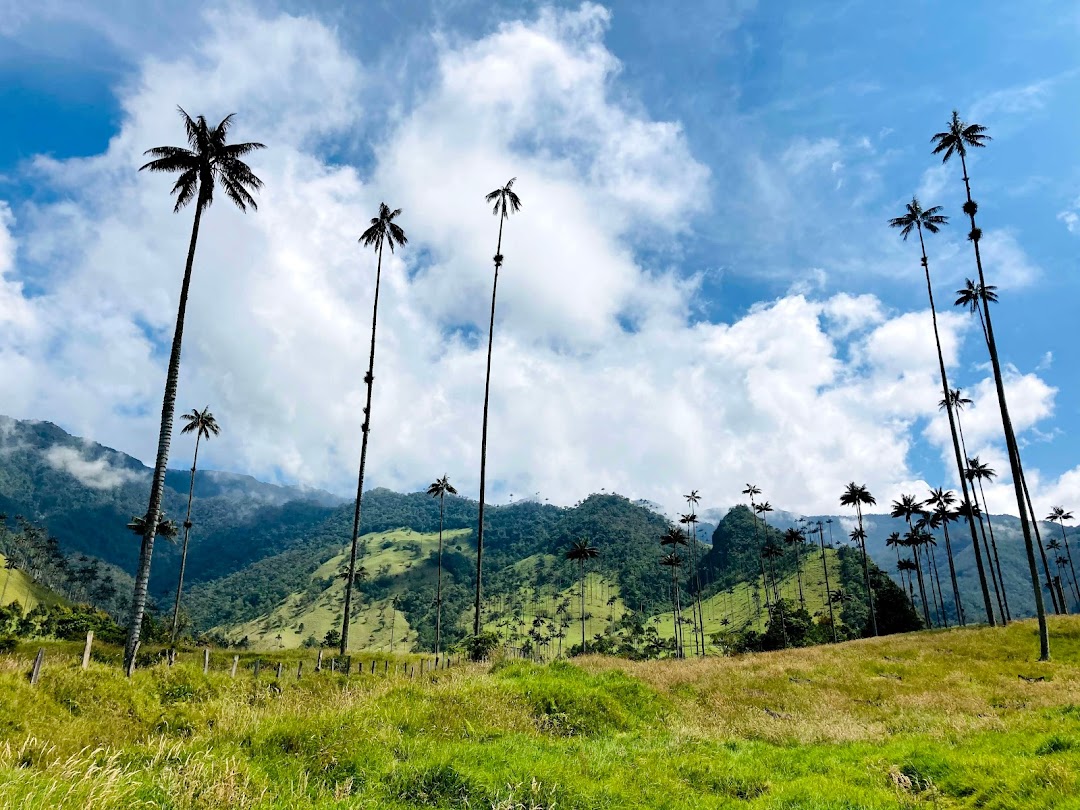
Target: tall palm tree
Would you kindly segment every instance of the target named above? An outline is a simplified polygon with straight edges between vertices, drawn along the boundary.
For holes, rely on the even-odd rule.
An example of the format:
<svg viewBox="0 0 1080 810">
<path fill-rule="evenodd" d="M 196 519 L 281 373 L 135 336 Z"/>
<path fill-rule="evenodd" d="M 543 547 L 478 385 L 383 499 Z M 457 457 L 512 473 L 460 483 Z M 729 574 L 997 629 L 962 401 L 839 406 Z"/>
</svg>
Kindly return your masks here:
<svg viewBox="0 0 1080 810">
<path fill-rule="evenodd" d="M 192 525 L 191 512 L 198 451 L 201 439 L 219 435 L 220 427 L 207 405 L 201 412 L 196 409 L 180 417 L 187 423 L 181 430 L 181 434 L 196 433 L 196 441 L 190 477 L 186 516 L 183 525 L 182 555 L 170 635 L 170 644 L 175 644 L 177 632 L 182 589 L 185 573 L 190 531 Z"/>
<path fill-rule="evenodd" d="M 501 252 L 501 241 L 504 223 L 512 213 L 519 211 L 522 205 L 520 198 L 512 189 L 517 178 L 511 178 L 505 185 L 487 194 L 484 199 L 493 205 L 493 214 L 499 217 L 499 227 L 496 253 L 493 258 L 494 264 L 494 276 L 489 327 L 489 341 L 487 357 L 482 427 L 481 460 L 478 527 L 477 534 L 477 568 L 475 588 L 474 635 L 479 635 L 481 627 L 482 569 L 486 478 L 487 442 L 492 352 L 497 287 L 499 272 L 504 258 Z"/>
<path fill-rule="evenodd" d="M 1005 396 L 1004 381 L 995 339 L 987 295 L 980 295 L 987 340 L 1017 503 L 1033 587 L 1039 628 L 1040 648 L 1040 660 L 1048 660 L 1050 655 L 1048 630 L 1036 562 L 1028 509 L 1025 497 L 1022 466 L 1017 443 Z M 983 148 L 990 139 L 985 127 L 979 124 L 963 122 L 954 109 L 946 129 L 934 135 L 931 140 L 934 145 L 933 153 L 942 155 L 943 164 L 956 155 L 961 161 L 966 198 L 963 210 L 968 215 L 971 228 L 967 237 L 973 244 L 981 292 L 988 289 L 980 253 L 981 230 L 977 227 L 975 218 L 978 207 L 972 197 L 966 159 L 968 148 Z"/>
<path fill-rule="evenodd" d="M 918 550 L 921 544 L 921 536 L 913 524 L 913 517 L 921 517 L 923 504 L 915 496 L 905 494 L 893 502 L 890 515 L 895 518 L 904 518 L 910 531 L 904 536 L 904 545 L 911 548 L 916 566 L 917 577 L 925 622 L 928 627 L 931 625 L 925 592 L 925 588 Z"/>
<path fill-rule="evenodd" d="M 862 505 L 876 505 L 876 500 L 870 493 L 865 485 L 859 485 L 852 481 L 847 486 L 840 498 L 841 505 L 850 506 L 856 509 L 858 524 L 858 528 L 864 539 L 866 533 L 863 529 Z M 864 576 L 867 592 L 872 631 L 874 636 L 878 636 L 878 631 L 872 589 L 868 569 L 868 563 L 865 542 L 861 542 L 861 547 Z"/>
<path fill-rule="evenodd" d="M 943 532 L 957 619 L 961 626 L 965 625 L 965 620 L 954 563 L 950 537 L 948 529 L 948 523 L 957 519 L 960 513 L 951 509 L 956 500 L 953 492 L 940 487 L 931 490 L 926 504 L 934 507 L 935 513 L 940 521 Z M 965 516 L 973 523 L 974 517 L 969 509 Z M 993 567 L 991 562 L 991 571 L 993 574 Z M 975 542 L 979 541 L 976 536 Z"/>
<path fill-rule="evenodd" d="M 369 362 L 364 379 L 366 386 L 366 400 L 363 412 L 361 456 L 360 460 L 351 539 L 349 572 L 355 571 L 362 505 L 363 488 L 371 420 L 377 321 L 381 276 L 381 264 L 384 246 L 390 247 L 392 254 L 397 246 L 405 245 L 408 240 L 403 230 L 394 220 L 402 213 L 402 209 L 391 210 L 385 203 L 380 203 L 378 214 L 370 220 L 370 224 L 358 240 L 364 247 L 372 247 L 377 257 L 377 268 L 374 294 Z M 353 581 L 351 575 L 346 583 L 340 646 L 340 654 L 344 656 L 347 652 L 349 640 L 350 610 L 352 597 Z"/>
<path fill-rule="evenodd" d="M 826 553 L 824 539 L 824 523 L 819 519 L 816 524 L 819 537 L 821 555 L 826 593 L 828 593 L 830 588 Z M 833 641 L 835 644 L 838 640 L 837 635 L 836 625 L 832 602 L 829 600 L 830 623 Z"/>
<path fill-rule="evenodd" d="M 694 595 L 698 617 L 698 631 L 699 635 L 698 644 L 701 656 L 705 656 L 704 617 L 702 613 L 701 592 L 701 574 L 698 561 L 698 544 L 696 507 L 700 501 L 699 491 L 695 489 L 683 497 L 688 503 L 690 522 L 689 533 L 692 541 L 690 545 L 694 584 Z"/>
<path fill-rule="evenodd" d="M 586 539 L 580 539 L 573 542 L 565 554 L 566 559 L 579 564 L 580 578 L 580 615 L 582 639 L 582 652 L 586 653 L 585 606 L 585 565 L 587 561 L 597 558 L 599 554 L 599 550 Z"/>
<path fill-rule="evenodd" d="M 661 564 L 671 568 L 673 595 L 672 599 L 675 624 L 675 640 L 677 657 L 684 658 L 681 628 L 681 601 L 680 597 L 677 570 L 682 565 L 682 559 L 678 554 L 678 546 L 687 546 L 687 539 L 684 532 L 676 526 L 672 526 L 660 539 L 661 547 L 671 547 L 672 551 L 661 560 Z"/>
<path fill-rule="evenodd" d="M 1073 516 L 1071 512 L 1066 512 L 1062 506 L 1053 506 L 1050 513 L 1045 519 L 1049 522 L 1057 522 L 1061 531 L 1062 538 L 1068 562 L 1072 575 L 1074 589 L 1078 603 L 1080 603 L 1080 586 L 1078 583 L 1076 572 L 1066 534 L 1064 527 L 1064 521 L 1073 521 Z"/>
<path fill-rule="evenodd" d="M 751 512 L 754 518 L 755 532 L 755 540 L 759 546 L 761 542 L 760 537 L 757 505 L 755 501 L 755 496 L 761 494 L 761 490 L 755 485 L 748 483 L 741 493 L 749 496 L 751 507 Z M 768 593 L 766 584 L 766 601 L 768 604 Z M 763 580 L 764 578 L 764 566 L 762 565 Z"/>
<path fill-rule="evenodd" d="M 755 504 L 754 509 L 760 517 L 764 536 L 764 544 L 768 546 L 769 540 L 769 527 L 767 523 L 766 515 L 774 509 L 768 501 Z M 776 583 L 774 578 L 774 591 L 773 595 L 774 601 L 780 598 L 779 593 L 776 589 Z"/>
<path fill-rule="evenodd" d="M 805 608 L 805 601 L 801 573 L 801 562 L 800 549 L 806 538 L 802 530 L 795 528 L 788 528 L 783 535 L 783 542 L 790 547 L 794 548 L 797 564 L 797 577 L 799 589 L 799 598 L 801 606 Z"/>
<path fill-rule="evenodd" d="M 442 478 L 438 479 L 427 488 L 427 495 L 439 498 L 440 506 L 440 516 L 437 573 L 436 616 L 435 655 L 437 659 L 440 651 L 441 634 L 442 580 L 443 545 L 444 515 L 445 495 L 456 495 L 457 491 L 449 481 L 445 473 Z"/>
<path fill-rule="evenodd" d="M 226 143 L 233 116 L 229 115 L 212 128 L 203 116 L 193 119 L 179 107 L 189 147 L 161 146 L 146 151 L 145 155 L 154 158 L 138 169 L 179 175 L 171 191 L 175 198 L 174 213 L 195 200 L 195 211 L 180 295 L 162 406 L 158 445 L 148 507 L 144 517 L 145 534 L 141 545 L 124 659 L 125 671 L 129 671 L 139 641 L 143 616 L 145 611 L 155 533 L 152 528 L 158 526 L 171 441 L 186 309 L 202 213 L 212 204 L 215 186 L 219 183 L 226 196 L 242 211 L 258 209 L 253 195 L 263 184 L 242 158 L 265 146 L 256 142 L 230 144 Z"/>
<path fill-rule="evenodd" d="M 893 547 L 896 554 L 897 560 L 897 567 L 900 577 L 900 583 L 902 588 L 906 586 L 910 587 L 910 577 L 906 583 L 903 572 L 900 566 L 901 559 L 900 552 L 900 547 L 902 546 L 901 537 L 899 532 L 891 532 L 886 539 L 886 547 Z"/>
<path fill-rule="evenodd" d="M 948 624 L 945 608 L 939 568 L 936 562 L 935 549 L 937 545 L 936 539 L 932 532 L 942 526 L 943 520 L 939 512 L 935 511 L 924 513 L 918 524 L 922 532 L 923 545 L 927 548 L 926 554 L 929 564 L 931 591 L 931 598 L 940 624 L 947 628 Z"/>
<path fill-rule="evenodd" d="M 969 501 L 964 461 L 965 456 L 961 451 L 956 421 L 941 344 L 923 231 L 935 234 L 949 221 L 939 205 L 924 210 L 916 197 L 906 204 L 906 214 L 889 220 L 889 226 L 899 228 L 905 241 L 914 230 L 918 235 L 921 252 L 921 262 L 924 272 L 939 366 L 940 377 L 949 424 L 957 473 L 964 500 Z M 978 536 L 974 521 L 969 515 L 968 520 L 979 578 L 989 623 L 994 626 L 994 615 L 981 554 L 978 545 Z M 947 554 L 950 570 L 954 574 L 954 566 L 951 548 L 947 543 Z"/>
</svg>

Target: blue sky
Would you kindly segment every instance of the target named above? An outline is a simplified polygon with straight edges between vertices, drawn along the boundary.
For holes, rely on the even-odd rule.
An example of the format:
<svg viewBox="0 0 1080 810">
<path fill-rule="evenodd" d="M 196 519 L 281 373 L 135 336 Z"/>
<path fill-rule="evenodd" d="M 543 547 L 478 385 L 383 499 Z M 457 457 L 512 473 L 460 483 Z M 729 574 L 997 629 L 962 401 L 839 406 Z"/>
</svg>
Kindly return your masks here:
<svg viewBox="0 0 1080 810">
<path fill-rule="evenodd" d="M 988 126 L 995 140 L 970 162 L 991 281 L 1001 288 L 995 323 L 1029 465 L 1040 482 L 1039 504 L 1079 498 L 1077 355 L 1069 331 L 1078 285 L 1080 171 L 1077 167 L 1080 11 L 1066 2 L 962 6 L 916 2 L 885 14 L 877 2 L 757 4 L 748 0 L 680 4 L 679 16 L 644 4 L 369 3 L 361 11 L 334 3 L 231 4 L 212 12 L 200 4 L 48 2 L 0 10 L 0 96 L 12 125 L 0 132 L 0 199 L 3 211 L 0 372 L 11 416 L 43 419 L 148 458 L 187 215 L 171 216 L 163 182 L 134 174 L 140 150 L 178 136 L 173 104 L 214 117 L 237 111 L 239 136 L 266 142 L 267 203 L 244 221 L 228 212 L 199 250 L 209 289 L 186 351 L 182 395 L 207 403 L 238 430 L 206 451 L 214 466 L 346 491 L 358 439 L 355 411 L 371 274 L 359 271 L 350 228 L 377 199 L 395 197 L 417 224 L 390 283 L 384 391 L 377 388 L 374 483 L 415 488 L 446 468 L 469 488 L 476 476 L 476 370 L 481 367 L 489 245 L 462 247 L 494 226 L 455 194 L 481 194 L 516 172 L 527 206 L 507 232 L 523 264 L 500 300 L 496 363 L 505 373 L 493 434 L 496 498 L 540 490 L 565 503 L 602 486 L 666 504 L 690 486 L 724 506 L 751 479 L 793 511 L 823 511 L 848 479 L 868 480 L 884 495 L 951 481 L 927 353 L 928 315 L 916 249 L 885 226 L 913 193 L 958 217 L 962 194 L 958 166 L 941 166 L 928 144 L 953 109 Z M 970 429 L 977 450 L 1005 470 L 978 330 L 960 314 L 943 316 L 952 382 L 976 394 Z M 929 243 L 940 310 L 975 267 L 959 221 Z M 1009 509 L 1005 486 L 991 492 L 991 507 Z"/>
</svg>

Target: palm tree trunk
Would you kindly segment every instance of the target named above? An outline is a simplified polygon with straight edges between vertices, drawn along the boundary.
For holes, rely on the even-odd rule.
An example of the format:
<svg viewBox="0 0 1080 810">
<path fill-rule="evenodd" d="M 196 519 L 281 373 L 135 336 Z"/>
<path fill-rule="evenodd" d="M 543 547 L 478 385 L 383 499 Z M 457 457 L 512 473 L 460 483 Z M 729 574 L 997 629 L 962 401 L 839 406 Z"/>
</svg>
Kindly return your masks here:
<svg viewBox="0 0 1080 810">
<path fill-rule="evenodd" d="M 951 541 L 947 526 L 947 522 L 943 522 L 943 531 L 952 589 L 958 624 L 962 627 L 966 625 L 966 621 L 956 575 L 951 545 Z"/>
<path fill-rule="evenodd" d="M 984 292 L 980 296 L 986 330 L 986 335 L 1010 463 L 1010 467 L 1033 588 L 1039 629 L 1040 651 L 1039 660 L 1049 660 L 1050 656 L 1048 629 L 1041 587 L 1039 581 L 1033 541 L 1024 495 L 1024 484 L 1020 457 L 1005 395 L 1004 386 L 988 302 Z M 973 243 L 981 290 L 985 291 L 986 285 L 979 246 L 980 234 L 975 221 L 976 205 L 972 199 L 965 155 L 960 151 L 966 195 L 965 211 L 969 216 L 971 227 L 969 237 Z"/>
<path fill-rule="evenodd" d="M 675 600 L 677 619 L 677 623 L 676 627 L 677 631 L 678 658 L 685 659 L 685 652 L 684 637 L 682 625 L 681 604 L 681 597 L 680 588 L 678 580 L 677 567 L 673 567 L 675 596 Z"/>
<path fill-rule="evenodd" d="M 931 548 L 931 563 L 934 577 L 936 581 L 938 604 L 940 611 L 940 616 L 944 627 L 949 628 L 944 600 L 944 593 L 940 577 L 940 571 L 936 559 L 936 554 L 932 545 Z"/>
<path fill-rule="evenodd" d="M 1063 541 L 1069 563 L 1070 569 L 1072 573 L 1073 583 L 1074 589 L 1078 602 L 1080 602 L 1080 586 L 1078 586 L 1076 573 L 1070 548 L 1067 541 L 1066 533 L 1064 529 L 1063 522 L 1059 522 L 1059 526 L 1063 537 Z"/>
<path fill-rule="evenodd" d="M 916 566 L 917 576 L 917 582 L 919 587 L 921 604 L 924 618 L 927 628 L 933 628 L 929 612 L 922 566 L 921 556 L 919 553 L 918 546 L 913 545 L 912 548 Z"/>
<path fill-rule="evenodd" d="M 879 635 L 878 631 L 874 601 L 872 588 L 868 570 L 868 561 L 865 540 L 861 540 L 860 543 L 865 582 L 867 590 L 868 601 L 872 632 L 875 637 Z M 863 522 L 860 504 L 856 500 L 856 506 L 860 533 L 863 533 Z"/>
<path fill-rule="evenodd" d="M 443 550 L 444 512 L 445 491 L 440 494 L 440 521 L 438 555 L 437 580 L 436 613 L 435 655 L 437 660 L 440 652 L 441 630 L 441 608 L 442 604 L 441 593 Z"/>
<path fill-rule="evenodd" d="M 180 362 L 185 315 L 202 212 L 206 202 L 204 189 L 200 189 L 192 229 L 180 296 L 163 401 L 156 460 L 147 512 L 145 516 L 145 533 L 142 540 L 140 556 L 135 582 L 132 606 L 124 657 L 125 672 L 129 672 L 140 637 L 142 622 L 146 606 L 152 554 L 160 515 L 171 439 Z"/>
<path fill-rule="evenodd" d="M 771 610 L 771 601 L 768 577 L 766 571 L 763 557 L 759 555 L 759 561 L 761 566 L 762 578 L 765 594 L 765 598 L 766 610 L 767 612 Z"/>
<path fill-rule="evenodd" d="M 185 573 L 191 523 L 190 519 L 192 505 L 194 484 L 199 446 L 201 439 L 201 431 L 196 430 L 196 443 L 190 477 L 189 490 L 185 520 L 183 525 L 184 531 L 181 561 L 170 636 L 170 645 L 175 645 L 178 625 L 178 618 L 181 600 L 181 596 Z"/>
<path fill-rule="evenodd" d="M 949 423 L 955 462 L 965 504 L 971 504 L 965 472 L 966 465 L 961 453 L 953 405 L 942 351 L 926 251 L 920 224 L 918 229 L 928 295 L 931 311 L 941 380 Z M 967 517 L 975 555 L 976 565 L 986 613 L 991 626 L 995 625 L 993 606 L 991 601 L 974 521 L 974 516 L 970 510 Z M 949 557 L 950 569 L 954 568 L 950 552 Z"/>
<path fill-rule="evenodd" d="M 819 536 L 821 547 L 821 552 L 826 592 L 826 600 L 828 603 L 830 615 L 830 622 L 832 633 L 833 642 L 836 643 L 838 639 L 833 606 L 831 598 L 831 592 L 829 582 L 827 563 L 824 541 L 824 533 L 819 529 Z"/>
<path fill-rule="evenodd" d="M 481 626 L 482 563 L 486 477 L 486 462 L 490 388 L 494 322 L 496 307 L 496 299 L 498 276 L 501 263 L 501 239 L 505 214 L 500 219 L 496 254 L 489 327 L 489 343 L 488 347 L 483 410 L 479 507 L 477 539 L 477 568 L 475 588 L 474 623 L 474 635 L 479 635 Z"/>
<path fill-rule="evenodd" d="M 803 589 L 803 584 L 801 576 L 801 556 L 799 550 L 800 543 L 795 543 L 795 554 L 797 562 L 797 576 L 799 591 L 799 595 L 800 605 L 805 609 L 805 601 Z"/>
<path fill-rule="evenodd" d="M 582 654 L 586 652 L 585 610 L 585 584 L 584 557 L 580 562 L 580 572 L 581 588 L 580 595 L 582 643 Z"/>
<path fill-rule="evenodd" d="M 697 624 L 694 634 L 695 647 L 700 656 L 704 656 L 704 636 L 703 631 L 704 617 L 701 610 L 700 591 L 700 579 L 698 569 L 698 563 L 696 543 L 696 522 L 690 521 L 691 533 L 689 540 L 691 553 L 692 571 L 690 582 L 693 588 L 693 602 Z"/>
<path fill-rule="evenodd" d="M 344 657 L 348 648 L 352 595 L 356 566 L 357 550 L 361 518 L 362 500 L 371 417 L 373 384 L 373 373 L 375 358 L 377 317 L 381 278 L 382 245 L 380 242 L 377 264 L 377 271 L 373 309 L 369 364 L 365 378 L 366 386 L 366 403 L 362 428 L 362 443 L 350 551 L 350 560 L 346 585 L 340 647 L 340 654 Z"/>
</svg>

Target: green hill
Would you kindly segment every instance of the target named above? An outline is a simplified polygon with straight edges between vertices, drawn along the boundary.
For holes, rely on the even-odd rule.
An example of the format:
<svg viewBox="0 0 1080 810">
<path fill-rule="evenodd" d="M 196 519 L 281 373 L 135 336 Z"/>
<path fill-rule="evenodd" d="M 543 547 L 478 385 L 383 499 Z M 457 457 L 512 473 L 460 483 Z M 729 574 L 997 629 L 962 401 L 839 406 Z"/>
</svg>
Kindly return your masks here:
<svg viewBox="0 0 1080 810">
<path fill-rule="evenodd" d="M 63 601 L 58 595 L 47 588 L 37 583 L 22 571 L 7 567 L 8 559 L 0 552 L 0 606 L 17 602 L 27 611 L 39 604 L 50 605 L 57 604 Z"/>
<path fill-rule="evenodd" d="M 593 656 L 572 664 L 463 665 L 408 679 L 394 666 L 389 675 L 313 673 L 314 654 L 306 654 L 303 678 L 295 676 L 296 652 L 281 655 L 290 665 L 278 681 L 269 655 L 256 682 L 247 663 L 234 681 L 228 674 L 230 656 L 216 655 L 210 675 L 202 675 L 200 653 L 182 653 L 178 665 L 139 669 L 129 681 L 110 660 L 120 652 L 105 648 L 87 673 L 78 668 L 79 644 L 49 646 L 40 683 L 31 688 L 25 675 L 34 651 L 0 656 L 0 806 L 26 808 L 176 807 L 318 808 L 322 807 L 556 809 L 642 808 L 779 810 L 906 809 L 1077 810 L 1080 799 L 1080 617 L 1053 617 L 1054 661 L 1038 664 L 1034 622 L 1015 623 L 1007 628 L 925 632 L 773 653 L 689 661 L 632 662 Z"/>
</svg>

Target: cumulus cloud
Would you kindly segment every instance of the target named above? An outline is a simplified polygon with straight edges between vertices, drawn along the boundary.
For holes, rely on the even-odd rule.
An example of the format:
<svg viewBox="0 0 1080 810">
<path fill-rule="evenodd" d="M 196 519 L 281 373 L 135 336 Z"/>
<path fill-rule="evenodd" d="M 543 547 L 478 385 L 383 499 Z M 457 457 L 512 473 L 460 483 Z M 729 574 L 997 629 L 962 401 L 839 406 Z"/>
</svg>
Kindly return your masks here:
<svg viewBox="0 0 1080 810">
<path fill-rule="evenodd" d="M 47 463 L 54 468 L 68 473 L 84 485 L 94 489 L 105 490 L 113 489 L 125 483 L 145 477 L 134 471 L 113 467 L 105 456 L 94 459 L 86 459 L 78 449 L 66 446 L 54 445 L 45 452 L 44 457 Z"/>
<path fill-rule="evenodd" d="M 215 118 L 236 111 L 235 138 L 268 143 L 251 163 L 266 184 L 257 211 L 244 216 L 220 199 L 203 220 L 188 312 L 178 406 L 211 404 L 224 432 L 204 449 L 208 464 L 345 492 L 354 480 L 376 261 L 355 240 L 381 200 L 400 208 L 410 244 L 384 258 L 368 483 L 414 490 L 446 471 L 466 495 L 477 491 L 487 321 L 498 223 L 482 195 L 516 175 L 525 209 L 505 223 L 495 339 L 489 461 L 494 501 L 525 492 L 567 504 L 600 487 L 676 507 L 687 487 L 701 488 L 711 504 L 735 503 L 746 481 L 758 481 L 779 507 L 810 512 L 833 509 L 842 484 L 855 477 L 884 492 L 922 475 L 907 466 L 914 430 L 937 417 L 936 361 L 928 311 L 897 314 L 872 295 L 810 296 L 811 286 L 757 305 L 732 323 L 688 321 L 698 280 L 638 260 L 639 249 L 675 246 L 694 219 L 711 213 L 711 173 L 693 156 L 678 122 L 656 120 L 618 89 L 619 63 L 603 44 L 610 14 L 588 3 L 575 11 L 544 11 L 473 41 L 433 40 L 434 72 L 413 105 L 395 112 L 376 143 L 369 173 L 326 159 L 324 146 L 362 126 L 379 81 L 326 26 L 308 17 L 259 16 L 242 6 L 207 16 L 207 35 L 173 61 L 148 59 L 124 93 L 122 126 L 104 154 L 77 160 L 35 162 L 36 177 L 62 200 L 0 214 L 0 323 L 0 381 L 22 380 L 12 399 L 15 414 L 49 419 L 147 460 L 153 455 L 164 370 L 192 211 L 172 215 L 167 180 L 135 173 L 146 147 L 181 140 L 174 105 Z M 838 173 L 835 143 L 803 143 L 800 170 Z M 946 360 L 953 367 L 969 321 L 940 315 Z M 61 453 L 54 463 L 103 483 L 115 471 Z M 1049 390 L 1017 411 L 1022 424 L 1031 425 L 1045 412 Z M 30 298 L 22 287 L 29 281 L 45 293 Z M 973 437 L 985 435 L 973 414 Z"/>
</svg>

